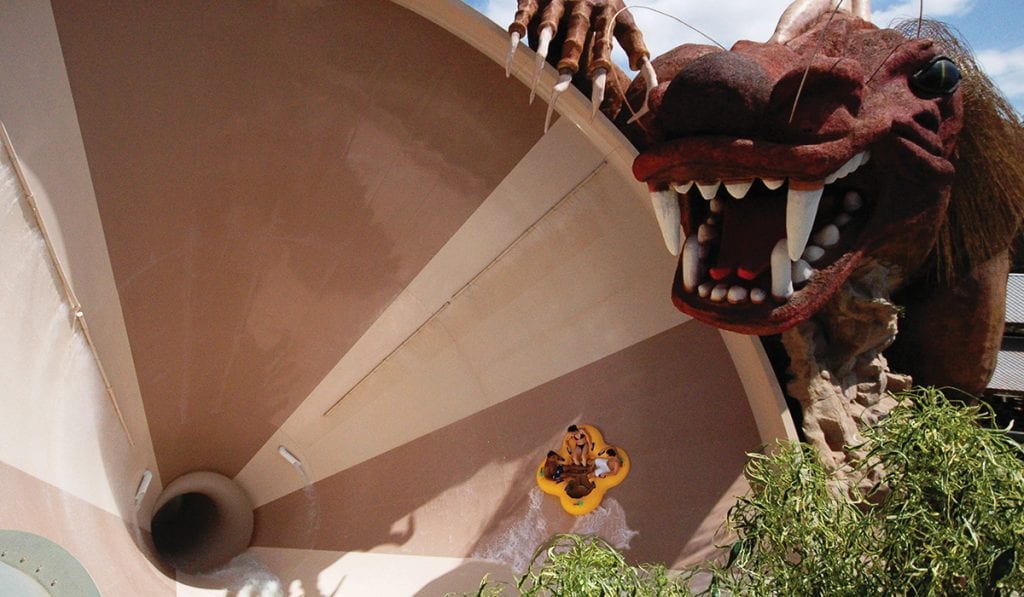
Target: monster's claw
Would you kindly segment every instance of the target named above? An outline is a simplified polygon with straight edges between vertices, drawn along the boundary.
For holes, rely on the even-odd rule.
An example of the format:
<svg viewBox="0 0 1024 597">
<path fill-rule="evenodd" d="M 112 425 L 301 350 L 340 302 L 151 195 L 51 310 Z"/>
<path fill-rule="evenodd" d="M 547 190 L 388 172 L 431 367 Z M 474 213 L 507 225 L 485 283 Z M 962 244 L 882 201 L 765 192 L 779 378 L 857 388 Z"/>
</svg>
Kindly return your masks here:
<svg viewBox="0 0 1024 597">
<path fill-rule="evenodd" d="M 539 79 L 544 67 L 550 44 L 554 31 L 550 26 L 545 26 L 540 31 L 539 36 L 538 47 L 536 53 L 536 62 L 535 71 L 531 87 L 531 92 L 529 102 L 531 105 L 534 100 L 536 93 L 536 89 Z"/>
<path fill-rule="evenodd" d="M 520 41 L 520 35 L 517 31 L 510 34 L 510 43 L 507 55 L 505 72 L 506 78 L 510 77 L 511 68 L 514 56 Z"/>
<path fill-rule="evenodd" d="M 557 99 L 563 92 L 567 90 L 570 85 L 573 76 L 571 72 L 561 72 L 558 81 L 553 88 L 546 114 L 544 129 L 545 134 L 548 131 L 551 119 Z"/>
<path fill-rule="evenodd" d="M 592 104 L 592 118 L 596 115 L 604 99 L 607 81 L 607 69 L 601 68 L 595 70 L 592 82 L 592 94 L 591 98 Z"/>
<path fill-rule="evenodd" d="M 629 125 L 635 122 L 649 111 L 649 98 L 652 91 L 658 84 L 657 75 L 648 57 L 644 57 L 641 69 L 646 85 L 646 90 L 644 102 L 642 106 L 628 121 Z"/>
</svg>

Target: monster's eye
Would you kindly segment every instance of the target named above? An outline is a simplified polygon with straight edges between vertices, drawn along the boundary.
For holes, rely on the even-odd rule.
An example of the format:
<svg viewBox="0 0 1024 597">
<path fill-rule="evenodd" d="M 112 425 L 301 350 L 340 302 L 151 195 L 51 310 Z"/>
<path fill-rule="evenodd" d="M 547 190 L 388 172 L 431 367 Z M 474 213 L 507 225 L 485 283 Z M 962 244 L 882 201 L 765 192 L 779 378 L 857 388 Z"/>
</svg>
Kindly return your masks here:
<svg viewBox="0 0 1024 597">
<path fill-rule="evenodd" d="M 961 74 L 959 69 L 953 61 L 945 57 L 937 57 L 919 71 L 911 76 L 910 81 L 916 91 L 929 95 L 950 95 L 956 91 L 961 81 Z"/>
</svg>

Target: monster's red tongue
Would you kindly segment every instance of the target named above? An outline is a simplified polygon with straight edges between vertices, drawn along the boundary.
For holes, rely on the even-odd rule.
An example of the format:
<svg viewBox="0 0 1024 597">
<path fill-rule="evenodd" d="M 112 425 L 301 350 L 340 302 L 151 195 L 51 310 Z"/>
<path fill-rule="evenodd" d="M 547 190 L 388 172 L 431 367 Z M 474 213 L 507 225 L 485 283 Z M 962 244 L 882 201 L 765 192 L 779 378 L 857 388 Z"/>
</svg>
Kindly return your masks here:
<svg viewBox="0 0 1024 597">
<path fill-rule="evenodd" d="M 720 227 L 721 233 L 717 254 L 717 258 L 712 266 L 712 271 L 736 273 L 742 278 L 751 280 L 769 268 L 771 252 L 778 240 L 785 237 L 785 205 L 778 200 L 766 198 L 748 197 L 742 200 L 724 201 Z"/>
</svg>

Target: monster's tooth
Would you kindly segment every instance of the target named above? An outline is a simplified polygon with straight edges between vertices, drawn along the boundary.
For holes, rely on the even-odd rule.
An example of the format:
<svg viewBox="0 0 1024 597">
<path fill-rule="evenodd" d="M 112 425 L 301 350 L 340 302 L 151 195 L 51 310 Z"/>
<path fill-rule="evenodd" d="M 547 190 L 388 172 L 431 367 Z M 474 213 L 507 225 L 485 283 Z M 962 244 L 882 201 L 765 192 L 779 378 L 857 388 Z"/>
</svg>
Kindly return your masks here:
<svg viewBox="0 0 1024 597">
<path fill-rule="evenodd" d="M 863 200 L 858 192 L 854 191 L 849 191 L 844 195 L 843 202 L 843 207 L 846 212 L 853 212 L 859 210 L 863 205 Z"/>
<path fill-rule="evenodd" d="M 782 186 L 785 182 L 784 178 L 780 179 L 761 179 L 766 188 L 770 190 L 776 190 Z"/>
<path fill-rule="evenodd" d="M 838 214 L 832 223 L 838 227 L 843 227 L 851 221 L 852 217 L 847 212 Z"/>
<path fill-rule="evenodd" d="M 810 263 L 813 263 L 820 259 L 824 254 L 824 249 L 818 246 L 812 245 L 806 246 L 806 248 L 802 256 L 804 260 Z"/>
<path fill-rule="evenodd" d="M 745 302 L 748 296 L 748 292 L 746 288 L 736 285 L 730 287 L 727 293 L 727 301 L 732 304 L 737 304 Z"/>
<path fill-rule="evenodd" d="M 706 219 L 706 224 L 713 226 L 715 226 L 718 224 L 718 220 L 717 215 L 713 214 Z"/>
<path fill-rule="evenodd" d="M 834 246 L 839 242 L 840 235 L 839 229 L 833 224 L 829 224 L 816 233 L 814 235 L 813 239 L 816 244 L 826 248 Z"/>
<path fill-rule="evenodd" d="M 814 272 L 809 263 L 801 259 L 792 264 L 792 282 L 798 284 L 806 281 L 810 279 Z"/>
<path fill-rule="evenodd" d="M 772 286 L 771 291 L 773 296 L 782 299 L 786 299 L 794 293 L 792 282 L 791 261 L 789 258 L 786 239 L 781 239 L 775 246 L 772 251 L 770 260 L 771 264 L 771 280 Z"/>
<path fill-rule="evenodd" d="M 698 295 L 702 298 L 707 298 L 710 294 L 715 284 L 711 282 L 705 282 L 698 287 Z"/>
<path fill-rule="evenodd" d="M 721 184 L 720 180 L 715 182 L 703 184 L 699 182 L 695 183 L 702 197 L 707 200 L 710 200 L 714 198 Z"/>
<path fill-rule="evenodd" d="M 709 201 L 709 206 L 710 212 L 716 214 L 721 213 L 724 207 L 724 204 L 722 200 L 716 198 Z"/>
<path fill-rule="evenodd" d="M 864 164 L 866 160 L 867 152 L 860 152 L 850 159 L 845 166 L 849 168 L 848 174 L 854 172 L 858 169 Z"/>
<path fill-rule="evenodd" d="M 788 253 L 791 260 L 795 261 L 799 259 L 806 246 L 812 230 L 818 207 L 823 191 L 823 186 L 803 189 L 793 187 L 795 183 L 791 182 L 787 197 L 786 216 L 786 228 L 788 244 Z"/>
<path fill-rule="evenodd" d="M 851 163 L 853 159 L 851 160 L 826 177 L 824 181 L 826 185 L 832 184 L 838 180 L 847 176 L 855 169 L 855 166 L 851 167 Z"/>
<path fill-rule="evenodd" d="M 693 181 L 678 183 L 672 183 L 671 188 L 681 195 L 686 193 L 693 187 Z"/>
<path fill-rule="evenodd" d="M 715 227 L 703 223 L 699 228 L 697 238 L 700 244 L 703 244 L 718 237 L 718 232 Z"/>
<path fill-rule="evenodd" d="M 711 300 L 715 302 L 722 302 L 726 298 L 729 288 L 726 284 L 717 284 L 712 290 L 710 296 Z"/>
<path fill-rule="evenodd" d="M 766 298 L 766 293 L 763 289 L 759 288 L 752 288 L 749 293 L 750 300 L 754 304 L 759 304 L 763 303 Z"/>
<path fill-rule="evenodd" d="M 838 169 L 833 175 L 832 182 L 836 180 L 847 176 L 858 169 L 861 164 L 863 157 L 863 153 L 859 153 L 851 158 Z M 826 184 L 831 184 L 827 178 L 826 180 Z"/>
<path fill-rule="evenodd" d="M 866 151 L 861 152 L 861 159 L 860 163 L 858 167 L 863 166 L 868 163 L 871 157 L 871 152 L 868 150 L 864 150 Z"/>
<path fill-rule="evenodd" d="M 680 225 L 680 209 L 677 194 L 669 189 L 664 191 L 651 191 L 650 195 L 655 214 L 667 248 L 672 255 L 679 255 L 682 243 Z"/>
<path fill-rule="evenodd" d="M 697 288 L 700 281 L 700 247 L 696 238 L 692 234 L 684 243 L 682 259 L 683 284 L 686 292 L 692 292 Z"/>
<path fill-rule="evenodd" d="M 752 179 L 747 181 L 728 182 L 724 183 L 727 191 L 731 196 L 737 199 L 741 199 L 746 196 L 753 183 Z"/>
</svg>

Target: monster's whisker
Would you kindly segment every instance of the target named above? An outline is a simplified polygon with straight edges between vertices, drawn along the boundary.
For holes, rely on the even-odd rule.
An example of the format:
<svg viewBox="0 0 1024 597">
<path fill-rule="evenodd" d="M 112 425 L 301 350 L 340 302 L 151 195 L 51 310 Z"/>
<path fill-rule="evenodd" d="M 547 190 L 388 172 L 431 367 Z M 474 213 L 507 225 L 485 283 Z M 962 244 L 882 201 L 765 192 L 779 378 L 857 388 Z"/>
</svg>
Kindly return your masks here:
<svg viewBox="0 0 1024 597">
<path fill-rule="evenodd" d="M 896 45 L 890 50 L 886 56 L 879 64 L 869 77 L 865 81 L 865 85 L 869 84 L 882 68 L 893 54 L 903 46 L 906 42 Z"/>
<path fill-rule="evenodd" d="M 917 29 L 916 34 L 916 38 L 920 39 L 922 31 L 923 23 L 923 4 L 924 0 L 919 0 L 919 16 Z"/>
<path fill-rule="evenodd" d="M 631 5 L 618 10 L 609 21 L 605 31 L 605 36 L 610 35 L 615 22 L 620 14 L 625 11 L 630 11 L 633 9 L 643 9 L 651 11 L 674 20 L 695 32 L 723 50 L 727 50 L 727 48 L 704 32 L 681 19 L 671 14 L 652 7 L 641 5 Z"/>
<path fill-rule="evenodd" d="M 642 5 L 624 6 L 624 7 L 616 11 L 605 27 L 604 34 L 606 38 L 612 35 L 613 27 L 621 13 L 635 9 L 641 9 L 648 10 L 671 19 L 681 24 L 695 32 L 726 52 L 727 48 L 709 35 L 683 20 L 673 15 L 652 7 Z M 634 111 L 627 101 L 626 106 L 630 111 L 632 115 L 628 122 L 633 124 L 649 111 L 648 100 L 651 92 L 657 85 L 657 76 L 649 58 L 645 58 L 642 63 L 641 69 L 647 85 L 644 101 L 639 111 Z"/>
<path fill-rule="evenodd" d="M 818 43 L 814 51 L 809 58 L 805 71 L 798 87 L 789 119 L 790 125 L 793 121 L 798 104 L 807 79 L 815 57 L 819 54 L 833 19 L 838 12 L 844 0 L 839 0 L 831 12 L 819 38 Z"/>
</svg>

